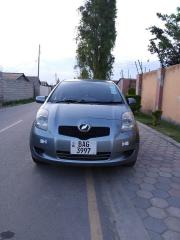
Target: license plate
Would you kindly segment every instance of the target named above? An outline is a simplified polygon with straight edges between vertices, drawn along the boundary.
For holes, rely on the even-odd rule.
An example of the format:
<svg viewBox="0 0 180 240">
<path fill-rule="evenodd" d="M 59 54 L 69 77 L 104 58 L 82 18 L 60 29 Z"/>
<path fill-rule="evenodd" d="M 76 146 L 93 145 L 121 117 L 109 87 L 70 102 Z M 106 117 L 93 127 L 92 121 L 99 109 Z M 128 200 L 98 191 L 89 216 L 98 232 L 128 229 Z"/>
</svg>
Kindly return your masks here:
<svg viewBox="0 0 180 240">
<path fill-rule="evenodd" d="M 96 155 L 97 153 L 97 145 L 95 141 L 83 140 L 74 140 L 76 141 L 71 141 L 71 147 L 70 152 L 71 154 L 88 155 Z"/>
</svg>

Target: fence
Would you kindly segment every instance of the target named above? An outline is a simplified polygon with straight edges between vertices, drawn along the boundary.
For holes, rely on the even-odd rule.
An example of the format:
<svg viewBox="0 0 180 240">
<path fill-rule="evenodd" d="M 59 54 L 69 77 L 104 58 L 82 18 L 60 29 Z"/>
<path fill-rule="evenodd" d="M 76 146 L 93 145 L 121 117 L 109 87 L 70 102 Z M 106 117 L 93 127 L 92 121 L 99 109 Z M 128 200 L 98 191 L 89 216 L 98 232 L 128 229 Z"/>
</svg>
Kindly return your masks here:
<svg viewBox="0 0 180 240">
<path fill-rule="evenodd" d="M 163 111 L 162 117 L 167 120 L 180 124 L 180 64 L 163 69 L 161 69 L 147 73 L 138 76 L 137 82 L 137 86 L 136 88 L 137 94 L 140 94 L 142 98 L 141 103 L 142 107 L 142 111 L 149 113 L 159 109 Z"/>
</svg>

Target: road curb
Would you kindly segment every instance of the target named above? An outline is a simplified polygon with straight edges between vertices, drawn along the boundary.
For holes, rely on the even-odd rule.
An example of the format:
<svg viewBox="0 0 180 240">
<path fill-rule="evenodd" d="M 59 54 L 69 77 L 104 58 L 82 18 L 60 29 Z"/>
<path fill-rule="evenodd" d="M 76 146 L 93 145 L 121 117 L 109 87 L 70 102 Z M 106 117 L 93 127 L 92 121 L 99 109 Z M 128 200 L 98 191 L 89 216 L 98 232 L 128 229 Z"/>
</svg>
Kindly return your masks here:
<svg viewBox="0 0 180 240">
<path fill-rule="evenodd" d="M 140 126 L 156 135 L 165 140 L 169 142 L 175 146 L 179 148 L 180 148 L 180 143 L 179 143 L 173 139 L 165 135 L 164 134 L 159 132 L 154 129 L 153 129 L 150 127 L 138 121 L 137 121 L 139 126 Z"/>
</svg>

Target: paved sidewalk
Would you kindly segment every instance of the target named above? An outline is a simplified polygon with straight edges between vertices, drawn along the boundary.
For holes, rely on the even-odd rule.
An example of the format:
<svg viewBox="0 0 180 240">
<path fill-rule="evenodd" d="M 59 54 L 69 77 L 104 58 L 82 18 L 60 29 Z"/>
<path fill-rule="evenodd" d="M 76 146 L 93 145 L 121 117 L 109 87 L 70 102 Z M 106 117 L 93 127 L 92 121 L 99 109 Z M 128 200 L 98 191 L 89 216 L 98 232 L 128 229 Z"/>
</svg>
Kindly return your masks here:
<svg viewBox="0 0 180 240">
<path fill-rule="evenodd" d="M 122 172 L 123 176 L 123 183 L 128 195 L 143 221 L 144 225 L 152 240 L 159 240 L 163 239 L 168 240 L 180 240 L 180 148 L 174 145 L 165 139 L 163 139 L 161 135 L 155 133 L 141 124 L 140 129 L 141 140 L 139 156 L 139 160 L 136 166 L 131 170 L 128 169 Z"/>
</svg>

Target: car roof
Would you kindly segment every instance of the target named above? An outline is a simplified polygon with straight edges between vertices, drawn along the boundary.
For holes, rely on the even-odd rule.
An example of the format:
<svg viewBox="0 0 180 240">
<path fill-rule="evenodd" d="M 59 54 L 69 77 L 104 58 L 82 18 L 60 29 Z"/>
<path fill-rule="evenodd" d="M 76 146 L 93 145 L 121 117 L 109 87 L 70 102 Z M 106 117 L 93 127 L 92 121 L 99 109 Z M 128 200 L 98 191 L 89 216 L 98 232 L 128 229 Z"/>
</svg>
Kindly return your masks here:
<svg viewBox="0 0 180 240">
<path fill-rule="evenodd" d="M 94 82 L 105 83 L 114 83 L 112 81 L 108 80 L 103 80 L 89 79 L 69 79 L 61 81 L 64 82 L 91 82 L 96 83 Z"/>
</svg>

